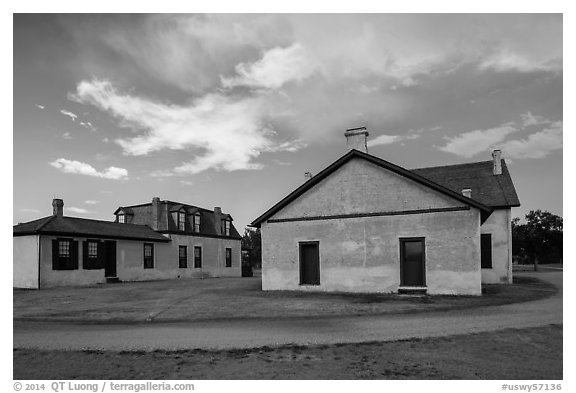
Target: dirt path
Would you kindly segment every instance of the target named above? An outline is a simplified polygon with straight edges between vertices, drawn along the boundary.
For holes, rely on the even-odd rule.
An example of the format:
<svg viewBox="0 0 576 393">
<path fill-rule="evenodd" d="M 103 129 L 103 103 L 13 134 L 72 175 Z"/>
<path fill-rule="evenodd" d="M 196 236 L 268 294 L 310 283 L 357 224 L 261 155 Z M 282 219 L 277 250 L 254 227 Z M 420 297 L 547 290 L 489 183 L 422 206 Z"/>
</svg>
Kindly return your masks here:
<svg viewBox="0 0 576 393">
<path fill-rule="evenodd" d="M 354 343 L 372 341 L 388 341 L 412 338 L 435 337 L 491 331 L 507 328 L 524 328 L 555 324 L 562 324 L 562 272 L 548 272 L 543 274 L 533 273 L 519 273 L 528 276 L 537 274 L 539 279 L 549 281 L 560 289 L 558 293 L 550 298 L 530 302 L 465 310 L 406 315 L 382 316 L 361 316 L 341 318 L 316 318 L 277 320 L 226 320 L 185 323 L 157 323 L 138 325 L 89 325 L 35 322 L 14 322 L 14 348 L 57 349 L 142 350 L 211 349 L 250 348 L 274 345 Z"/>
<path fill-rule="evenodd" d="M 14 379 L 113 379 L 186 379 L 190 380 L 249 379 L 489 379 L 562 380 L 563 342 L 562 325 L 523 329 L 509 329 L 492 332 L 441 338 L 413 339 L 406 341 L 309 346 L 291 346 L 212 351 L 199 350 L 118 352 L 114 351 L 48 351 L 21 349 L 13 351 Z"/>
</svg>

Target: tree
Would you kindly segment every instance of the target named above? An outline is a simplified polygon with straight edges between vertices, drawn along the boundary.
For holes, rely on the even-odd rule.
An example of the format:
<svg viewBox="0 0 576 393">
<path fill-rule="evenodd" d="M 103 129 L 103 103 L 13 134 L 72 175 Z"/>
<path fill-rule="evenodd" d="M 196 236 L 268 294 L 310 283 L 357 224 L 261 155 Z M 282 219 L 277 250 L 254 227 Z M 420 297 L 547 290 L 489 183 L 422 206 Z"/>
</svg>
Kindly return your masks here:
<svg viewBox="0 0 576 393">
<path fill-rule="evenodd" d="M 254 229 L 250 229 L 246 228 L 243 237 L 242 235 L 241 246 L 243 251 L 248 251 L 249 255 L 249 259 L 250 265 L 254 268 L 261 268 L 261 233 L 259 228 Z"/>
<path fill-rule="evenodd" d="M 534 263 L 534 269 L 537 270 L 539 263 L 549 263 L 562 261 L 563 241 L 563 218 L 546 211 L 537 210 L 531 210 L 526 216 L 526 223 L 521 225 L 518 218 L 512 219 L 513 249 L 513 253 Z"/>
</svg>

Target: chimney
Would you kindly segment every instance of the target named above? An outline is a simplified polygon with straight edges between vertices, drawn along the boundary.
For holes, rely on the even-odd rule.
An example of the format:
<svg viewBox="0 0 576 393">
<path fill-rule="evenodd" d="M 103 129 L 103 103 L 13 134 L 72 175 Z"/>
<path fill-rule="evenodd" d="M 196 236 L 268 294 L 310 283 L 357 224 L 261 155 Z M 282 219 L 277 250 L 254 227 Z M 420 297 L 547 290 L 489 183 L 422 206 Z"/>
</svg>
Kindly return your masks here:
<svg viewBox="0 0 576 393">
<path fill-rule="evenodd" d="M 368 154 L 367 143 L 367 139 L 369 135 L 368 131 L 367 131 L 366 127 L 357 127 L 359 128 L 346 129 L 345 135 L 347 142 L 347 146 L 349 150 L 355 149 L 363 152 Z"/>
<path fill-rule="evenodd" d="M 462 195 L 468 198 L 471 198 L 472 196 L 472 189 L 468 188 L 464 188 L 463 190 L 462 188 Z"/>
<path fill-rule="evenodd" d="M 500 175 L 502 174 L 501 155 L 501 150 L 495 150 L 492 152 L 493 162 L 493 175 Z"/>
<path fill-rule="evenodd" d="M 313 176 L 311 172 L 305 172 L 304 177 L 305 177 L 305 181 L 306 181 L 310 180 Z"/>
<path fill-rule="evenodd" d="M 221 223 L 222 217 L 222 212 L 220 207 L 214 207 L 214 222 L 215 230 L 217 235 L 221 235 L 222 233 Z"/>
<path fill-rule="evenodd" d="M 53 209 L 53 216 L 62 217 L 63 215 L 63 209 L 64 203 L 62 199 L 59 199 L 55 198 L 52 203 Z"/>
<path fill-rule="evenodd" d="M 160 208 L 161 202 L 159 197 L 153 197 L 151 205 L 151 226 L 153 230 L 158 230 L 159 228 L 160 214 Z"/>
</svg>

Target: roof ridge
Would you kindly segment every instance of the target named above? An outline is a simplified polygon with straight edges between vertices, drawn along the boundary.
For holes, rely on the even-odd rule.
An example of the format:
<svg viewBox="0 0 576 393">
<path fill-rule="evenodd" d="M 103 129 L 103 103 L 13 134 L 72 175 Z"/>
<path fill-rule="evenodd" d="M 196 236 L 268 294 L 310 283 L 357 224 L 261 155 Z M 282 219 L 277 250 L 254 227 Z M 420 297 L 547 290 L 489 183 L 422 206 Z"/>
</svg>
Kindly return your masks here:
<svg viewBox="0 0 576 393">
<path fill-rule="evenodd" d="M 424 167 L 414 168 L 410 169 L 410 171 L 428 169 L 445 168 L 450 167 L 465 166 L 469 166 L 484 163 L 490 163 L 493 161 L 491 160 L 486 160 L 484 161 L 480 161 L 467 163 L 457 164 L 444 165 L 436 166 Z"/>
<path fill-rule="evenodd" d="M 117 224 L 125 226 L 126 226 L 150 227 L 148 225 L 144 224 L 124 223 L 121 224 L 114 221 L 101 220 L 85 218 L 81 217 L 66 216 L 62 216 L 62 218 L 68 219 L 72 219 L 88 221 L 99 222 L 111 224 Z"/>
</svg>

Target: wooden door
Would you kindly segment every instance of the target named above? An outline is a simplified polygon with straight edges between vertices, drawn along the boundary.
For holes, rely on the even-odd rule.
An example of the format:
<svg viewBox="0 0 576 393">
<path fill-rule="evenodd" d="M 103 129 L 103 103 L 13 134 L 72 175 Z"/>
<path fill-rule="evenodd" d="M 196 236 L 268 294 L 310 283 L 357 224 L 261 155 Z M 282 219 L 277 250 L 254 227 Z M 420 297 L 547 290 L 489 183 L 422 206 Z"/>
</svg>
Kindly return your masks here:
<svg viewBox="0 0 576 393">
<path fill-rule="evenodd" d="M 320 277 L 319 254 L 319 242 L 302 242 L 300 245 L 300 285 L 320 285 Z"/>
<path fill-rule="evenodd" d="M 425 242 L 424 238 L 410 238 L 406 239 L 400 239 L 401 279 L 401 286 L 414 287 L 422 287 L 426 285 L 425 276 Z"/>
<path fill-rule="evenodd" d="M 104 247 L 105 253 L 104 251 L 105 263 L 105 277 L 117 277 L 116 264 L 116 241 L 104 241 Z"/>
</svg>

